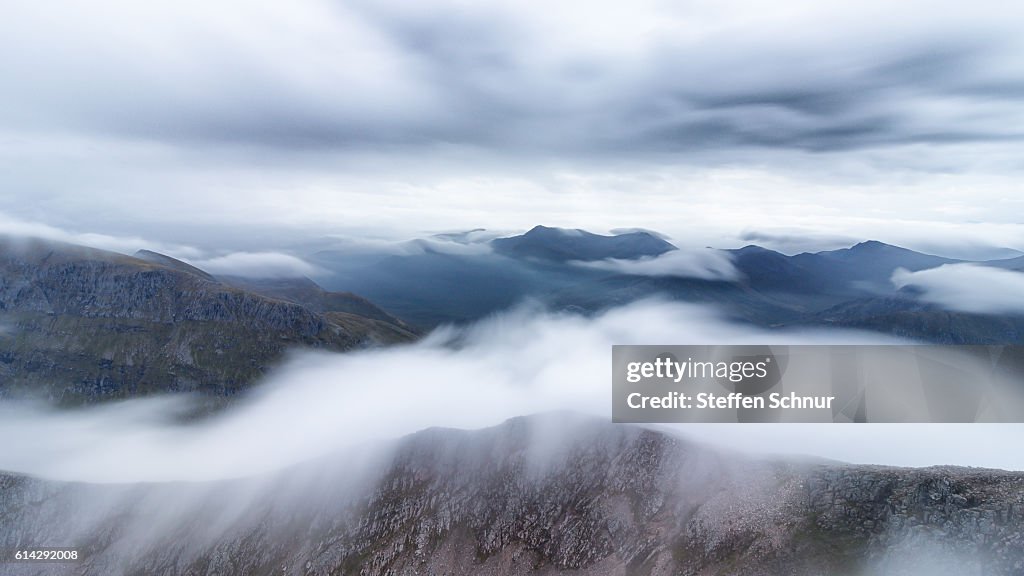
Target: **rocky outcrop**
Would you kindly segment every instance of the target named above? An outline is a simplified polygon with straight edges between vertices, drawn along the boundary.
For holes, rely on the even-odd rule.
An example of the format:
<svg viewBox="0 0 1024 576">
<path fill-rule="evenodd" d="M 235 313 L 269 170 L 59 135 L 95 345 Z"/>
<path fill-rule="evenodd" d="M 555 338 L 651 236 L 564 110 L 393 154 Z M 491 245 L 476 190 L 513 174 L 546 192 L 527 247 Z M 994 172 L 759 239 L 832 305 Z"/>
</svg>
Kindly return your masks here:
<svg viewBox="0 0 1024 576">
<path fill-rule="evenodd" d="M 0 549 L 10 549 L 34 543 L 80 547 L 88 552 L 83 563 L 53 567 L 7 565 L 10 574 L 554 574 L 818 575 L 823 574 L 1020 574 L 1024 563 L 1024 473 L 942 467 L 911 469 L 754 459 L 715 451 L 660 432 L 557 415 L 516 419 L 481 431 L 427 430 L 367 459 L 333 457 L 267 478 L 223 483 L 132 486 L 71 485 L 7 476 L 0 481 Z"/>
</svg>

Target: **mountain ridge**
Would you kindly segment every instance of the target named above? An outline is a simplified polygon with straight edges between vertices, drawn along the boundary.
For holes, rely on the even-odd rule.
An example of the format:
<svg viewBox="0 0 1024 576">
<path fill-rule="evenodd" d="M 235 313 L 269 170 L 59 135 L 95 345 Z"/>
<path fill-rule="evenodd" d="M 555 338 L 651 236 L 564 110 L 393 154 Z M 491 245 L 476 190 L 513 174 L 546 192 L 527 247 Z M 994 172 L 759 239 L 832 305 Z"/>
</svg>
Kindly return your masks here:
<svg viewBox="0 0 1024 576">
<path fill-rule="evenodd" d="M 416 336 L 403 326 L 379 319 L 321 314 L 301 304 L 269 297 L 227 284 L 169 262 L 155 262 L 115 253 L 52 241 L 0 238 L 0 322 L 9 328 L 0 340 L 0 395 L 42 397 L 67 405 L 167 391 L 193 391 L 221 397 L 242 391 L 293 346 L 345 350 L 381 342 L 410 340 Z"/>
<path fill-rule="evenodd" d="M 0 474 L 0 514 L 12 529 L 0 533 L 0 547 L 10 548 L 40 533 L 88 552 L 83 563 L 64 566 L 12 566 L 12 575 L 111 573 L 165 575 L 184 573 L 307 574 L 482 574 L 495 576 L 537 574 L 733 574 L 737 576 L 903 574 L 907 573 L 1017 575 L 1024 562 L 1024 473 L 955 467 L 903 468 L 748 456 L 722 451 L 662 432 L 566 413 L 522 416 L 483 430 L 427 429 L 396 441 L 388 453 L 361 467 L 358 459 L 330 457 L 250 484 L 248 480 L 125 487 L 52 482 Z M 155 530 L 147 511 L 154 500 L 183 504 Z M 77 523 L 50 523 L 96 502 L 112 503 Z M 232 509 L 227 521 L 218 515 Z"/>
</svg>

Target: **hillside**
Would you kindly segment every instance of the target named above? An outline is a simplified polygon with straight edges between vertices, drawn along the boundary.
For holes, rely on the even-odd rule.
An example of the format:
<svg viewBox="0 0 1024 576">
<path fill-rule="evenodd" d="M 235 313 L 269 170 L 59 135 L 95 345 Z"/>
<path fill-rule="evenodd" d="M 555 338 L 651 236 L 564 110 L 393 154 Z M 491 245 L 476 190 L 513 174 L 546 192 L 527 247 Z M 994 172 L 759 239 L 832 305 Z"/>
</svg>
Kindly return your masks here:
<svg viewBox="0 0 1024 576">
<path fill-rule="evenodd" d="M 0 372 L 0 395 L 11 397 L 41 397 L 64 404 L 76 404 L 165 391 L 194 391 L 213 396 L 233 395 L 250 384 L 292 347 L 344 350 L 384 342 L 407 341 L 415 336 L 403 325 L 387 317 L 365 317 L 350 309 L 328 314 L 299 303 L 262 295 L 217 281 L 205 273 L 150 256 L 147 260 L 67 244 L 7 238 L 0 240 Z"/>
</svg>

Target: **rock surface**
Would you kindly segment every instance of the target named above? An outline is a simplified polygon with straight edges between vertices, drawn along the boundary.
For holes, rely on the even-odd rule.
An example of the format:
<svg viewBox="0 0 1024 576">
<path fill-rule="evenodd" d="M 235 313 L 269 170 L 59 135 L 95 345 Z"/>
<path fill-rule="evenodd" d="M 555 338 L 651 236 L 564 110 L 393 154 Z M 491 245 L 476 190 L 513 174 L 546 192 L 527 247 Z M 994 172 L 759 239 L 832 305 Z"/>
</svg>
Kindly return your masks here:
<svg viewBox="0 0 1024 576">
<path fill-rule="evenodd" d="M 201 484 L 126 486 L 67 484 L 10 476 L 0 478 L 0 550 L 34 545 L 77 546 L 86 552 L 83 563 L 63 565 L 0 565 L 0 571 L 11 574 L 436 574 L 673 574 L 704 575 L 1021 574 L 1024 569 L 1024 473 L 946 467 L 907 469 L 820 462 L 755 459 L 712 450 L 660 432 L 562 415 L 517 418 L 494 428 L 468 432 L 434 428 L 408 437 L 370 458 L 332 457 L 263 479 Z"/>
</svg>

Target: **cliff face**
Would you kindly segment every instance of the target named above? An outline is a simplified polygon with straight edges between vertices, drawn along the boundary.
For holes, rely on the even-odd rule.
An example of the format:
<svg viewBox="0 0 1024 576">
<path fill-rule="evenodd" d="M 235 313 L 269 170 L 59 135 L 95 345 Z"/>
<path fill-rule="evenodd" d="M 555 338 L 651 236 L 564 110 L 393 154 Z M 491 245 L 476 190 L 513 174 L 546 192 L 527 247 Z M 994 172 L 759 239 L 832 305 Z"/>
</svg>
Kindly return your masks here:
<svg viewBox="0 0 1024 576">
<path fill-rule="evenodd" d="M 31 395 L 70 404 L 133 396 L 150 392 L 192 390 L 214 395 L 230 395 L 249 384 L 290 347 L 308 347 L 343 350 L 382 340 L 401 340 L 413 337 L 403 326 L 378 319 L 317 313 L 305 306 L 225 285 L 205 275 L 127 256 L 63 244 L 34 241 L 1 240 L 0 249 L 0 394 L 10 396 Z"/>
<path fill-rule="evenodd" d="M 467 574 L 794 574 L 1021 574 L 1024 566 L 1024 473 L 952 468 L 905 469 L 743 458 L 694 445 L 672 436 L 634 427 L 575 420 L 562 416 L 515 419 L 495 428 L 471 432 L 428 429 L 357 465 L 354 458 L 332 458 L 264 479 L 205 484 L 98 486 L 56 483 L 9 476 L 0 481 L 0 549 L 43 543 L 83 548 L 87 559 L 80 564 L 57 566 L 6 565 L 9 574 Z"/>
</svg>

